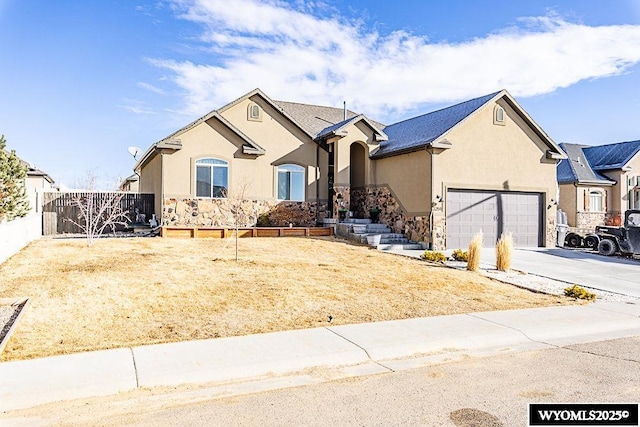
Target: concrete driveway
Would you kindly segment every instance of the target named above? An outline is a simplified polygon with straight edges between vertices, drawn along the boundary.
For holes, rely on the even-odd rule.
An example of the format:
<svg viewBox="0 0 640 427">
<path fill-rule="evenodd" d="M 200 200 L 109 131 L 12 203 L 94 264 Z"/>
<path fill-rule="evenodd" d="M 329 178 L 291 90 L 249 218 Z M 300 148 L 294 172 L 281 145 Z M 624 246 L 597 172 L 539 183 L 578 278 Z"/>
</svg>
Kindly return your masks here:
<svg viewBox="0 0 640 427">
<path fill-rule="evenodd" d="M 613 257 L 607 257 L 592 253 L 575 250 L 559 248 L 528 248 L 515 250 L 512 262 L 512 268 L 541 276 L 602 290 L 636 297 L 640 298 L 640 261 Z M 480 262 L 495 265 L 495 250 L 491 248 L 484 248 Z"/>
</svg>

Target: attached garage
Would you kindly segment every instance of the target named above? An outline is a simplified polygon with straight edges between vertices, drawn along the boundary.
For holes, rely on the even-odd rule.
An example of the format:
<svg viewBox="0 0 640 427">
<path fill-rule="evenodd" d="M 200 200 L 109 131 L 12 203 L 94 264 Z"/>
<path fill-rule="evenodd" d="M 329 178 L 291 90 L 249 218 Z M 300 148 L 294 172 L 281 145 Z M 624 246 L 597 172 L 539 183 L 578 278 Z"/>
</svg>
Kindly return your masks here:
<svg viewBox="0 0 640 427">
<path fill-rule="evenodd" d="M 492 247 L 503 233 L 511 232 L 513 236 L 515 247 L 534 247 L 543 246 L 543 234 L 541 193 L 533 193 L 498 191 L 488 191 L 457 189 L 448 189 L 446 203 L 446 245 L 447 249 L 466 248 L 475 233 L 482 230 L 485 244 Z"/>
</svg>

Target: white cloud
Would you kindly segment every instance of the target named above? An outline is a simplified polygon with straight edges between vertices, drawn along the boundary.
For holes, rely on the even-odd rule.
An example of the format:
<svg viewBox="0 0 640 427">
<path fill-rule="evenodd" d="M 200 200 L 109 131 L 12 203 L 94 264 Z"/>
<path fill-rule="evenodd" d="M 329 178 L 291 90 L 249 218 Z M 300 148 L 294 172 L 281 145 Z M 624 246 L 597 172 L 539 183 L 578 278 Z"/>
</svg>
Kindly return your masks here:
<svg viewBox="0 0 640 427">
<path fill-rule="evenodd" d="M 430 102 L 446 102 L 466 99 L 506 88 L 515 96 L 524 97 L 548 93 L 584 80 L 621 74 L 640 59 L 640 26 L 624 25 L 592 27 L 567 21 L 553 14 L 521 20 L 517 26 L 460 43 L 434 42 L 400 29 L 389 34 L 380 34 L 362 23 L 338 15 L 326 16 L 314 9 L 314 3 L 291 3 L 275 0 L 236 0 L 232 3 L 224 0 L 174 0 L 179 17 L 202 26 L 201 40 L 212 53 L 210 64 L 160 59 L 153 61 L 155 65 L 172 71 L 174 83 L 185 93 L 184 108 L 189 115 L 199 115 L 221 106 L 258 86 L 275 99 L 339 106 L 346 99 L 351 109 L 364 112 L 374 118 L 382 118 L 392 112 L 402 112 Z"/>
</svg>

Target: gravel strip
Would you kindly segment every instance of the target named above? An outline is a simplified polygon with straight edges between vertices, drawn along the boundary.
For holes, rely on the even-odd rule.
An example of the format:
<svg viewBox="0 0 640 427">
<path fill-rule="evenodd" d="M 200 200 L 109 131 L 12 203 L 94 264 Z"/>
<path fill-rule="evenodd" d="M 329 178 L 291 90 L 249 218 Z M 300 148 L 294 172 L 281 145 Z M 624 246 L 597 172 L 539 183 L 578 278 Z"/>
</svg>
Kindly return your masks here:
<svg viewBox="0 0 640 427">
<path fill-rule="evenodd" d="M 18 315 L 22 305 L 0 305 L 0 343 L 2 343 L 12 324 L 15 319 Z"/>
<path fill-rule="evenodd" d="M 564 282 L 515 270 L 504 272 L 496 270 L 494 266 L 484 264 L 480 266 L 480 273 L 487 277 L 537 292 L 553 295 L 564 295 L 564 289 L 573 285 L 573 283 Z M 640 298 L 595 289 L 585 286 L 581 286 L 585 289 L 596 294 L 598 301 L 604 301 L 627 302 L 640 304 Z M 446 265 L 450 267 L 465 270 L 466 268 L 466 262 L 452 261 L 447 261 Z"/>
</svg>

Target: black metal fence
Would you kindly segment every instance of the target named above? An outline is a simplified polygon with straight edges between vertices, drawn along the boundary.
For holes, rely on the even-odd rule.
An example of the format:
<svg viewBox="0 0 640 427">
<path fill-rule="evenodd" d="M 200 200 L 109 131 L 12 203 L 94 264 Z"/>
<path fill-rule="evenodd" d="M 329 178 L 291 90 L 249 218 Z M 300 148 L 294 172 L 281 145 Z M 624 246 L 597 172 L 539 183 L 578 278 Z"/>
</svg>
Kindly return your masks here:
<svg viewBox="0 0 640 427">
<path fill-rule="evenodd" d="M 82 223 L 81 212 L 77 201 L 91 199 L 93 206 L 101 206 L 119 198 L 118 206 L 121 210 L 128 213 L 127 225 L 135 221 L 138 213 L 145 214 L 147 222 L 154 211 L 154 194 L 146 194 L 115 192 L 45 192 L 43 200 L 43 235 L 51 235 L 69 233 L 83 233 L 82 229 L 72 222 Z M 123 231 L 126 226 L 118 225 L 116 231 Z"/>
</svg>

